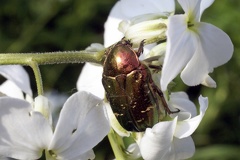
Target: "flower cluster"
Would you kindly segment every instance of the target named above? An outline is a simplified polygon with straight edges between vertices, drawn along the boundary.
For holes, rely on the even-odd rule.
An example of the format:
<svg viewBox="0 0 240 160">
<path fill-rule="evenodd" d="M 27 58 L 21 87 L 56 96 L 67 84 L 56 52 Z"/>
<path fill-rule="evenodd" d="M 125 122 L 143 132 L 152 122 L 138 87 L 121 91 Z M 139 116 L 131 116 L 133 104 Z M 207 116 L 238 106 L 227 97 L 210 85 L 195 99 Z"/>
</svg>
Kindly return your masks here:
<svg viewBox="0 0 240 160">
<path fill-rule="evenodd" d="M 167 94 L 169 84 L 180 72 L 182 81 L 189 86 L 193 86 L 201 84 L 210 87 L 216 87 L 216 83 L 209 75 L 215 68 L 225 63 L 232 57 L 233 49 L 233 45 L 228 35 L 218 28 L 210 24 L 206 23 L 200 21 L 202 13 L 215 1 L 211 0 L 178 0 L 185 13 L 174 15 L 175 7 L 174 0 L 138 0 L 137 2 L 132 0 L 121 0 L 116 3 L 111 12 L 105 24 L 104 43 L 105 47 L 107 47 L 124 37 L 132 42 L 134 47 L 138 46 L 140 42 L 144 39 L 146 45 L 140 59 L 144 61 L 144 59 L 156 56 L 160 57 L 158 60 L 162 68 L 162 73 L 155 80 L 156 84 L 160 85 L 162 90 Z M 191 135 L 198 126 L 202 119 L 208 106 L 208 98 L 199 96 L 200 109 L 197 111 L 195 106 L 188 98 L 187 94 L 183 92 L 174 92 L 169 95 L 168 106 L 174 109 L 180 109 L 180 112 L 171 115 L 171 120 L 159 122 L 151 128 L 147 128 L 144 134 L 140 138 L 136 138 L 136 143 L 129 146 L 128 153 L 133 158 L 137 158 L 141 156 L 145 159 L 151 160 L 160 159 L 166 159 L 170 160 L 191 158 L 195 151 L 195 147 Z M 104 90 L 100 82 L 97 81 L 102 74 L 102 69 L 91 64 L 86 64 L 79 78 L 78 87 L 82 89 L 88 73 L 95 81 L 90 85 L 96 90 L 88 90 L 99 97 L 104 97 Z M 122 129 L 117 123 L 113 114 L 109 113 L 112 126 L 119 135 L 124 136 L 129 136 L 132 134 Z M 91 75 L 91 70 L 95 73 Z"/>
<path fill-rule="evenodd" d="M 116 159 L 136 159 L 140 157 L 149 160 L 174 160 L 191 158 L 195 151 L 195 146 L 191 136 L 200 123 L 208 107 L 208 98 L 200 95 L 198 99 L 199 107 L 189 100 L 188 95 L 184 92 L 171 92 L 169 85 L 179 73 L 185 85 L 192 86 L 201 84 L 210 87 L 217 87 L 216 82 L 208 75 L 217 67 L 225 63 L 232 57 L 233 45 L 228 35 L 218 28 L 210 24 L 199 21 L 204 12 L 215 0 L 177 0 L 185 14 L 175 14 L 175 0 L 120 0 L 113 7 L 105 24 L 104 41 L 104 47 L 99 44 L 93 44 L 84 51 L 88 52 L 100 52 L 124 38 L 132 42 L 134 49 L 144 40 L 144 52 L 139 58 L 142 62 L 163 69 L 159 71 L 152 71 L 150 75 L 156 84 L 163 92 L 163 97 L 171 111 L 180 111 L 169 114 L 163 114 L 163 118 L 151 128 L 146 128 L 145 132 L 130 132 L 120 126 L 108 102 L 104 101 L 105 93 L 101 80 L 104 66 L 86 63 L 77 82 L 78 92 L 69 97 L 62 107 L 58 117 L 55 112 L 56 108 L 51 103 L 51 99 L 41 94 L 34 98 L 31 89 L 28 74 L 21 66 L 0 66 L 0 72 L 7 80 L 0 85 L 0 159 L 10 158 L 19 159 L 37 159 L 44 157 L 49 160 L 60 159 L 74 160 L 79 159 L 95 159 L 93 148 L 108 134 Z M 123 138 L 130 137 L 136 141 L 127 146 L 123 144 Z M 161 97 L 153 97 L 160 102 Z M 117 138 L 112 141 L 113 137 Z"/>
</svg>

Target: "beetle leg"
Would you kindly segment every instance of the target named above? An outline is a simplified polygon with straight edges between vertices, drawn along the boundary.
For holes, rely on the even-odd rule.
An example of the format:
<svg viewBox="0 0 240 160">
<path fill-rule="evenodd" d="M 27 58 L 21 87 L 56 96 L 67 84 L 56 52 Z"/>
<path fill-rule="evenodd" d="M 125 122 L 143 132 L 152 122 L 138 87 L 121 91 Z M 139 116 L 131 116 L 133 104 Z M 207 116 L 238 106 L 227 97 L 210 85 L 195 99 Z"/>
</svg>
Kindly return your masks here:
<svg viewBox="0 0 240 160">
<path fill-rule="evenodd" d="M 154 72 L 157 72 L 162 70 L 162 65 L 161 64 L 157 65 L 159 64 L 152 64 L 153 61 L 158 61 L 158 60 L 160 56 L 153 56 L 155 57 L 150 57 L 142 61 L 145 62 L 145 63 L 151 70 L 152 68 Z"/>
<path fill-rule="evenodd" d="M 166 101 L 164 97 L 164 95 L 162 91 L 152 82 L 151 83 L 152 87 L 154 90 L 160 97 L 165 110 L 168 114 L 171 114 L 180 112 L 180 111 L 178 108 L 177 111 L 172 111 L 170 110 Z"/>
<path fill-rule="evenodd" d="M 153 69 L 153 73 L 156 73 L 162 70 L 162 65 L 157 65 L 149 64 L 148 67 L 152 69 Z"/>
<path fill-rule="evenodd" d="M 158 61 L 161 56 L 154 56 L 147 58 L 142 61 L 149 63 L 150 63 L 154 61 Z"/>
<path fill-rule="evenodd" d="M 140 53 L 143 53 L 144 48 L 144 44 L 145 42 L 144 41 L 146 40 L 142 40 L 140 43 L 140 45 L 137 52 L 136 53 L 138 57 L 142 54 Z"/>
<path fill-rule="evenodd" d="M 156 101 L 155 102 L 157 107 L 158 113 L 159 116 L 161 113 L 160 106 L 156 93 L 155 88 L 153 87 L 154 83 L 153 85 L 152 81 L 147 85 L 149 85 L 149 89 L 150 89 L 153 97 Z"/>
</svg>

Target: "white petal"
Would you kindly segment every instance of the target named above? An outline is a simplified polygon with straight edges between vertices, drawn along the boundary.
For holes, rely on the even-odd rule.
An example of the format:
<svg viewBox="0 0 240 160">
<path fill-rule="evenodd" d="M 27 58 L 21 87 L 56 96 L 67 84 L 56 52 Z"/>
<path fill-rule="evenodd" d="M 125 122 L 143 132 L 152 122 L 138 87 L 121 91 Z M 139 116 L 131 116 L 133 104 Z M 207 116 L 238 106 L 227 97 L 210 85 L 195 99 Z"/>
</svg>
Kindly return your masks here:
<svg viewBox="0 0 240 160">
<path fill-rule="evenodd" d="M 216 88 L 217 86 L 215 81 L 208 75 L 205 76 L 207 77 L 205 77 L 203 82 L 201 84 L 211 88 Z"/>
<path fill-rule="evenodd" d="M 166 51 L 166 43 L 162 43 L 157 45 L 155 44 L 151 44 L 151 48 L 148 49 L 148 53 L 146 53 L 146 56 L 145 54 L 144 58 L 148 58 L 156 56 L 160 56 L 162 59 L 163 54 L 164 55 Z M 150 49 L 150 53 L 149 51 Z"/>
<path fill-rule="evenodd" d="M 77 89 L 80 91 L 85 91 L 90 92 L 96 96 L 102 99 L 104 98 L 105 92 L 105 91 L 102 84 L 102 74 L 103 70 L 102 66 L 94 65 L 90 63 L 86 63 L 83 68 L 80 75 L 78 80 L 77 83 Z"/>
<path fill-rule="evenodd" d="M 176 117 L 173 121 L 170 121 L 160 122 L 155 125 L 154 125 L 152 129 L 148 128 L 147 128 L 143 137 L 139 145 L 141 153 L 143 158 L 149 160 L 161 159 L 162 156 L 163 158 L 168 151 L 170 149 L 173 138 L 173 134 L 175 130 L 177 119 Z"/>
<path fill-rule="evenodd" d="M 195 146 L 193 141 L 191 137 L 190 136 L 182 139 L 174 138 L 173 141 L 171 148 L 169 151 L 170 152 L 166 154 L 165 157 L 161 158 L 164 160 L 173 160 L 186 159 L 192 157 L 195 151 Z"/>
<path fill-rule="evenodd" d="M 84 153 L 79 156 L 78 155 L 78 160 L 94 160 L 95 159 L 95 155 L 93 150 L 90 150 Z M 71 159 L 69 157 L 65 157 L 68 159 L 66 160 L 76 160 L 76 157 L 71 158 Z"/>
<path fill-rule="evenodd" d="M 137 2 L 134 0 L 121 0 L 122 13 L 129 17 L 132 17 L 144 14 L 152 13 L 167 12 L 174 12 L 175 8 L 175 5 L 174 0 L 147 0 L 149 1 L 143 0 L 138 0 Z"/>
<path fill-rule="evenodd" d="M 186 84 L 191 86 L 200 84 L 200 83 L 204 82 L 205 78 L 208 74 L 208 73 L 212 72 L 214 68 L 219 66 L 229 61 L 232 56 L 233 52 L 233 45 L 228 35 L 218 28 L 210 24 L 200 22 L 197 27 L 198 27 L 198 35 L 199 41 L 196 52 L 195 51 L 194 55 L 186 66 L 181 74 L 182 79 Z"/>
<path fill-rule="evenodd" d="M 94 154 L 93 150 L 90 150 L 82 154 L 79 158 L 79 159 L 83 160 L 87 159 L 88 160 L 93 160 L 95 158 L 95 154 Z M 76 159 L 71 159 L 74 160 Z"/>
<path fill-rule="evenodd" d="M 215 1 L 213 0 L 201 0 L 200 11 L 200 18 L 205 9 L 209 7 L 211 5 L 213 5 L 211 4 Z"/>
<path fill-rule="evenodd" d="M 200 19 L 200 8 L 201 0 L 178 0 L 178 1 L 182 7 L 185 12 L 185 13 L 190 20 L 191 21 L 199 21 Z"/>
<path fill-rule="evenodd" d="M 98 43 L 93 43 L 84 50 L 91 52 L 96 52 L 104 50 L 105 48 L 102 44 Z"/>
<path fill-rule="evenodd" d="M 107 20 L 104 25 L 105 29 L 104 34 L 104 46 L 107 47 L 108 47 L 113 44 L 121 40 L 124 35 L 118 29 L 119 25 L 122 20 L 127 19 L 127 17 L 123 14 L 122 14 L 120 1 L 118 1 L 114 6 L 111 11 L 109 15 Z"/>
<path fill-rule="evenodd" d="M 197 39 L 193 32 L 192 32 L 187 29 L 187 24 L 185 19 L 186 17 L 182 15 L 174 15 L 176 16 L 171 16 L 169 19 L 169 24 L 167 34 L 167 48 L 165 57 L 163 65 L 161 83 L 161 87 L 164 92 L 167 88 L 167 86 L 177 75 L 187 63 L 189 61 L 193 54 L 196 49 L 197 43 Z"/>
<path fill-rule="evenodd" d="M 156 54 L 156 50 L 152 49 L 156 46 L 158 45 L 156 44 L 157 43 L 153 43 L 151 44 L 145 45 L 144 48 L 144 52 L 140 55 L 139 60 L 142 61 L 145 59 L 155 55 L 156 56 L 161 56 L 160 54 L 162 53 L 157 52 Z M 166 52 L 166 48 L 165 43 L 162 43 L 157 46 L 160 47 L 158 48 L 159 49 L 161 50 L 157 50 L 161 52 L 162 50 L 163 52 L 163 49 L 160 49 L 161 47 L 164 47 L 165 48 L 164 52 L 165 50 Z M 151 54 L 150 50 L 153 51 Z M 150 54 L 152 55 L 148 55 L 149 54 Z"/>
<path fill-rule="evenodd" d="M 47 97 L 50 103 L 50 106 L 52 118 L 53 127 L 54 129 L 57 123 L 57 121 L 59 117 L 59 113 L 63 105 L 68 98 L 68 96 L 66 94 L 57 92 L 58 91 L 48 91 L 50 92 L 45 92 L 44 95 L 45 96 Z"/>
<path fill-rule="evenodd" d="M 0 130 L 0 155 L 4 155 L 10 157 L 23 160 L 28 159 L 38 159 L 42 154 L 43 149 L 47 148 L 48 145 L 52 137 L 52 131 L 51 127 L 46 119 L 38 112 L 32 112 L 32 106 L 28 102 L 18 99 L 11 98 L 7 97 L 2 97 L 4 98 L 0 98 L 0 115 L 1 119 Z"/>
<path fill-rule="evenodd" d="M 127 149 L 127 153 L 128 152 L 131 159 L 137 159 L 141 157 L 141 155 L 139 147 L 137 143 L 133 143 L 129 145 Z"/>
<path fill-rule="evenodd" d="M 16 84 L 22 91 L 32 96 L 32 90 L 31 90 L 29 77 L 27 73 L 22 66 L 16 65 L 7 65 L 5 66 L 0 66 L 0 74 L 2 75 L 9 80 L 10 80 Z"/>
<path fill-rule="evenodd" d="M 98 104 L 102 101 L 100 99 L 88 93 L 84 92 L 77 92 L 68 99 L 64 105 L 62 110 L 55 130 L 53 139 L 48 149 L 56 154 L 59 158 L 66 159 L 66 158 L 71 159 L 75 159 L 79 158 L 83 154 L 91 149 L 96 145 L 106 136 L 109 131 L 110 127 L 103 106 Z"/>
<path fill-rule="evenodd" d="M 189 112 L 191 115 L 191 117 L 195 117 L 197 114 L 197 112 L 196 107 L 193 102 L 189 100 L 188 95 L 184 92 L 172 92 L 170 96 L 170 102 L 169 100 L 170 105 L 174 106 L 174 108 L 178 108 L 180 111 L 181 112 Z M 181 119 L 178 115 L 178 120 Z"/>
<path fill-rule="evenodd" d="M 200 123 L 205 113 L 208 106 L 208 98 L 200 96 L 199 98 L 200 108 L 200 114 L 195 117 L 192 118 L 187 120 L 182 121 L 178 121 L 175 133 L 174 132 L 174 136 L 181 139 L 189 136 L 194 132 Z"/>
<path fill-rule="evenodd" d="M 0 159 L 3 160 L 15 160 L 1 155 L 0 155 Z"/>
<path fill-rule="evenodd" d="M 191 137 L 190 135 L 189 137 L 183 138 L 182 139 L 174 138 L 173 142 L 175 154 L 178 159 L 186 159 L 192 157 L 195 151 L 195 146 L 192 138 Z"/>
<path fill-rule="evenodd" d="M 189 98 L 186 92 L 173 92 L 170 94 L 170 98 L 173 99 L 178 98 L 185 99 L 189 99 Z"/>
<path fill-rule="evenodd" d="M 0 87 L 0 92 L 10 97 L 22 99 L 24 99 L 24 96 L 22 91 L 16 84 L 9 80 L 7 80 L 1 84 Z"/>
</svg>

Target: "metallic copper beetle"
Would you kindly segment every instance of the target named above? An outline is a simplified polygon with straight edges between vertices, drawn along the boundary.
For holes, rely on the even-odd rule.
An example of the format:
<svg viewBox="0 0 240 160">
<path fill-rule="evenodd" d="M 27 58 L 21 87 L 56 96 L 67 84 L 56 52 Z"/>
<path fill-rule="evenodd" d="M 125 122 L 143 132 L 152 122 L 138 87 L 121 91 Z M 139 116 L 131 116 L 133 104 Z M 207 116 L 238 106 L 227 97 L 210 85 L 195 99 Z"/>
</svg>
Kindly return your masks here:
<svg viewBox="0 0 240 160">
<path fill-rule="evenodd" d="M 162 106 L 168 114 L 174 113 L 179 111 L 170 111 L 167 104 L 165 100 L 162 92 L 153 82 L 149 68 L 144 63 L 139 60 L 139 57 L 143 50 L 144 41 L 141 42 L 138 51 L 134 50 L 130 41 L 122 39 L 122 40 L 111 47 L 106 53 L 106 57 L 104 61 L 103 68 L 102 82 L 106 92 L 106 96 L 108 100 L 117 119 L 122 126 L 124 128 L 129 131 L 141 132 L 146 130 L 146 128 L 151 127 L 159 122 L 160 117 L 160 110 Z"/>
</svg>

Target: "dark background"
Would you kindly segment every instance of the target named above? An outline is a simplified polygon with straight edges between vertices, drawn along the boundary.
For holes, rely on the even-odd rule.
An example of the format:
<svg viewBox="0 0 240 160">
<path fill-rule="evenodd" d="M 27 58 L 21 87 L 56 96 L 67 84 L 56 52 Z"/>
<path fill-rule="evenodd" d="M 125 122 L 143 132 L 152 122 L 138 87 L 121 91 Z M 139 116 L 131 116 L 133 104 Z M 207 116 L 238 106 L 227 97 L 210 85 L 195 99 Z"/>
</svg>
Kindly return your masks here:
<svg viewBox="0 0 240 160">
<path fill-rule="evenodd" d="M 90 0 L 0 0 L 0 53 L 31 52 L 46 52 L 59 51 L 82 50 L 94 42 L 103 43 L 104 22 L 106 21 L 109 12 L 116 0 L 104 0 L 102 1 Z M 173 89 L 176 91 L 185 90 L 193 101 L 198 104 L 197 99 L 200 94 L 209 97 L 209 107 L 204 118 L 199 127 L 193 135 L 196 146 L 196 153 L 192 159 L 217 160 L 240 159 L 240 88 L 240 54 L 240 37 L 239 33 L 240 29 L 240 1 L 236 0 L 223 0 L 217 1 L 208 9 L 203 14 L 202 21 L 208 22 L 224 30 L 231 38 L 235 47 L 234 55 L 228 63 L 220 67 L 216 68 L 210 76 L 217 82 L 217 88 L 213 89 L 202 86 L 190 87 L 184 86 L 178 76 L 176 81 L 178 85 Z M 60 65 L 49 65 L 40 67 L 42 73 L 44 86 L 45 91 L 55 90 L 57 92 L 70 95 L 76 91 L 76 82 L 81 70 L 83 64 L 62 64 Z M 106 159 L 111 158 L 112 154 L 108 141 L 106 139 L 94 148 L 97 159 Z M 29 67 L 25 67 L 31 76 L 31 86 L 36 96 L 36 87 L 32 71 Z M 177 13 L 182 13 L 178 6 Z"/>
</svg>

